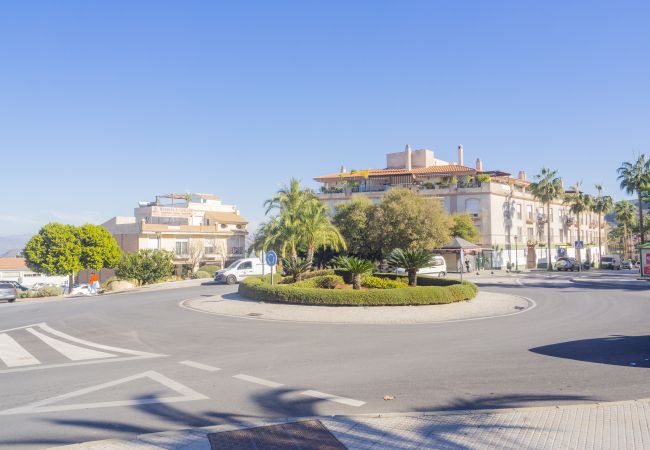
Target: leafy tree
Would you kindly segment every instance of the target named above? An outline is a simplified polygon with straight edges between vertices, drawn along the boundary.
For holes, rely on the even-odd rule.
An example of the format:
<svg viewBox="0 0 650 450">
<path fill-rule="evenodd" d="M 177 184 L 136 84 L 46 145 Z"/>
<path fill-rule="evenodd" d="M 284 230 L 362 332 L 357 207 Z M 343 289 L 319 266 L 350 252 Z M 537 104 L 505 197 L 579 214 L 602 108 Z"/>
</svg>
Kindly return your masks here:
<svg viewBox="0 0 650 450">
<path fill-rule="evenodd" d="M 51 223 L 42 227 L 27 243 L 24 250 L 24 254 L 27 266 L 33 271 L 50 275 L 68 276 L 69 290 L 73 286 L 75 273 L 83 268 L 81 260 L 82 248 L 74 226 L 55 223 Z"/>
<path fill-rule="evenodd" d="M 348 271 L 351 275 L 352 279 L 353 289 L 358 290 L 361 288 L 361 279 L 363 275 L 371 273 L 374 268 L 374 264 L 370 261 L 350 256 L 340 256 L 333 261 L 340 268 Z"/>
<path fill-rule="evenodd" d="M 571 192 L 567 193 L 564 198 L 564 203 L 569 206 L 570 212 L 576 215 L 577 223 L 578 241 L 581 237 L 581 232 L 580 215 L 585 212 L 591 210 L 591 206 L 593 201 L 591 196 L 581 191 L 581 182 L 577 182 L 574 186 L 570 188 Z M 577 249 L 577 259 L 578 263 L 581 263 L 581 249 Z"/>
<path fill-rule="evenodd" d="M 460 214 L 452 215 L 452 226 L 450 231 L 451 237 L 460 237 L 471 242 L 477 242 L 480 238 L 480 233 L 478 229 L 474 224 L 472 217 L 467 213 Z"/>
<path fill-rule="evenodd" d="M 282 267 L 284 272 L 287 276 L 291 276 L 294 282 L 301 281 L 302 275 L 309 271 L 312 266 L 312 262 L 310 259 L 296 258 L 297 259 L 289 258 L 284 258 Z"/>
<path fill-rule="evenodd" d="M 121 251 L 117 242 L 111 233 L 103 227 L 90 224 L 86 224 L 75 229 L 81 248 L 80 263 L 83 268 L 87 269 L 100 270 L 104 268 L 115 268 L 120 261 Z"/>
<path fill-rule="evenodd" d="M 617 170 L 619 175 L 618 179 L 620 183 L 620 188 L 624 190 L 629 194 L 637 193 L 638 205 L 638 214 L 640 238 L 641 244 L 645 243 L 645 233 L 643 207 L 643 194 L 650 186 L 650 159 L 646 158 L 645 154 L 641 154 L 634 163 L 624 162 Z"/>
<path fill-rule="evenodd" d="M 547 270 L 552 272 L 553 268 L 551 262 L 551 226 L 549 218 L 550 216 L 550 203 L 554 200 L 561 197 L 564 193 L 561 178 L 557 177 L 557 171 L 543 167 L 540 172 L 535 176 L 535 180 L 529 187 L 530 192 L 535 198 L 546 206 L 547 210 L 546 218 L 547 228 Z"/>
<path fill-rule="evenodd" d="M 174 269 L 174 255 L 171 251 L 160 250 L 144 249 L 134 253 L 128 253 L 124 255 L 117 267 L 116 272 L 117 276 L 124 279 L 136 279 L 140 285 L 153 283 L 171 275 Z"/>
<path fill-rule="evenodd" d="M 300 233 L 302 238 L 301 240 L 306 247 L 306 260 L 313 261 L 315 250 L 318 248 L 331 248 L 337 251 L 341 249 L 346 249 L 347 247 L 344 239 L 338 228 L 331 222 L 325 205 L 320 201 L 311 201 L 304 207 L 301 219 L 301 228 Z"/>
<path fill-rule="evenodd" d="M 622 227 L 622 237 L 625 257 L 629 257 L 630 253 L 629 236 L 629 232 L 635 224 L 635 220 L 636 208 L 630 201 L 624 200 L 616 203 L 614 209 L 615 219 L 619 226 Z"/>
<path fill-rule="evenodd" d="M 395 248 L 425 249 L 430 250 L 445 244 L 450 238 L 451 221 L 438 200 L 420 197 L 409 189 L 401 188 L 388 191 L 379 205 L 375 208 L 372 221 L 369 225 L 369 235 L 372 247 L 378 248 L 382 255 L 387 255 Z"/>
<path fill-rule="evenodd" d="M 399 248 L 392 251 L 389 257 L 389 264 L 393 267 L 400 267 L 406 269 L 408 276 L 409 286 L 413 287 L 417 286 L 417 271 L 422 268 L 431 266 L 433 258 L 431 251 L 414 249 L 399 249 Z"/>
<path fill-rule="evenodd" d="M 598 194 L 594 199 L 592 206 L 592 211 L 598 214 L 598 235 L 599 257 L 599 265 L 602 257 L 601 250 L 602 252 L 602 236 L 601 227 L 602 217 L 611 211 L 613 207 L 613 200 L 611 196 L 603 196 L 602 194 L 603 188 L 602 184 L 595 184 Z"/>
<path fill-rule="evenodd" d="M 369 229 L 375 207 L 369 199 L 361 197 L 353 199 L 351 202 L 339 205 L 334 215 L 333 222 L 336 225 L 347 244 L 347 250 L 349 254 L 362 258 L 369 259 L 379 259 L 380 256 L 370 240 L 369 235 Z"/>
</svg>

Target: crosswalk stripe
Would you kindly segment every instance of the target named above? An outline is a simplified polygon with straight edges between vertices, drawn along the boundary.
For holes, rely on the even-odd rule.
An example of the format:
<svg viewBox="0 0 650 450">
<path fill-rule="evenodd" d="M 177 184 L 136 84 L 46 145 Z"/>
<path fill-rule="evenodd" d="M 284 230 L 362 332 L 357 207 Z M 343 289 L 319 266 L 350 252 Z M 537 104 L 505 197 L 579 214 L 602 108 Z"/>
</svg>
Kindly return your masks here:
<svg viewBox="0 0 650 450">
<path fill-rule="evenodd" d="M 67 343 L 43 334 L 32 328 L 25 329 L 49 346 L 69 359 L 75 361 L 105 358 L 115 357 L 116 355 L 86 348 Z"/>
<path fill-rule="evenodd" d="M 350 406 L 359 407 L 365 404 L 365 402 L 353 399 L 342 397 L 321 392 L 320 391 L 309 390 L 301 393 L 304 395 L 329 401 L 347 405 Z"/>
<path fill-rule="evenodd" d="M 31 354 L 9 335 L 4 333 L 0 335 L 0 359 L 9 367 L 15 367 L 35 365 L 40 364 L 40 361 Z"/>
</svg>

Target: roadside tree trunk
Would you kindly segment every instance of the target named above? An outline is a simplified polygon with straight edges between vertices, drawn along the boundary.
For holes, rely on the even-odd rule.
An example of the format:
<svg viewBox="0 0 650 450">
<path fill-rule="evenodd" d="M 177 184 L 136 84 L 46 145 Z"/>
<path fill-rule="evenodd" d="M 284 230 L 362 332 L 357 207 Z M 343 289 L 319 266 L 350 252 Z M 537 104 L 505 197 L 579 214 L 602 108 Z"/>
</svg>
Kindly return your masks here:
<svg viewBox="0 0 650 450">
<path fill-rule="evenodd" d="M 551 261 L 551 236 L 550 213 L 550 203 L 548 203 L 547 206 L 547 245 L 548 243 L 547 250 L 547 270 L 552 272 L 553 268 Z"/>
<path fill-rule="evenodd" d="M 645 243 L 645 232 L 644 225 L 643 208 L 643 204 L 641 190 L 638 191 L 638 196 L 639 208 L 638 206 L 639 214 L 639 225 L 640 243 L 643 244 Z"/>
<path fill-rule="evenodd" d="M 361 274 L 354 274 L 353 277 L 353 289 L 358 290 L 361 288 Z"/>
<path fill-rule="evenodd" d="M 409 286 L 414 287 L 418 286 L 417 285 L 417 270 L 415 269 L 409 269 L 408 272 L 408 278 Z"/>
<path fill-rule="evenodd" d="M 69 275 L 68 284 L 68 294 L 72 294 L 72 292 L 74 281 L 74 273 L 70 273 Z"/>
</svg>

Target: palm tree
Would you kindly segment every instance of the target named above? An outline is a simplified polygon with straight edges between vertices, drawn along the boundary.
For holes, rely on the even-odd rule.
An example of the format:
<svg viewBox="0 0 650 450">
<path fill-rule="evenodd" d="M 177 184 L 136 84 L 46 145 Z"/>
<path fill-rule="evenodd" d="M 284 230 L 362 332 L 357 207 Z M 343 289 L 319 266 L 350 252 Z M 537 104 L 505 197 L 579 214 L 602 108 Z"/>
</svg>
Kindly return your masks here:
<svg viewBox="0 0 650 450">
<path fill-rule="evenodd" d="M 576 240 L 581 240 L 580 215 L 585 212 L 591 210 L 592 197 L 581 191 L 581 182 L 577 182 L 575 186 L 571 187 L 569 193 L 565 194 L 564 203 L 569 206 L 570 212 L 576 215 L 577 229 L 578 236 Z M 581 249 L 577 248 L 577 260 L 580 265 L 581 263 Z"/>
<path fill-rule="evenodd" d="M 309 259 L 305 259 L 299 258 L 295 259 L 291 258 L 284 258 L 283 261 L 283 271 L 287 276 L 291 276 L 294 282 L 301 281 L 302 275 L 309 271 L 312 266 L 312 261 Z"/>
<path fill-rule="evenodd" d="M 552 272 L 553 268 L 551 262 L 551 237 L 550 210 L 550 205 L 552 201 L 562 196 L 563 192 L 562 180 L 557 175 L 557 171 L 543 167 L 540 172 L 535 177 L 536 181 L 529 186 L 529 189 L 534 198 L 543 203 L 547 209 L 546 219 L 547 227 L 547 270 Z"/>
<path fill-rule="evenodd" d="M 620 188 L 630 194 L 637 193 L 638 205 L 639 232 L 641 244 L 645 243 L 645 235 L 643 209 L 643 191 L 650 186 L 650 159 L 646 158 L 645 154 L 641 154 L 635 163 L 625 162 L 617 170 L 619 175 L 618 179 L 620 182 Z"/>
<path fill-rule="evenodd" d="M 353 289 L 358 290 L 361 288 L 361 277 L 366 274 L 371 273 L 374 268 L 374 264 L 370 261 L 348 256 L 340 256 L 333 261 L 340 268 L 346 270 L 351 274 L 352 278 Z"/>
<path fill-rule="evenodd" d="M 628 230 L 633 226 L 636 210 L 635 206 L 630 201 L 624 200 L 616 203 L 614 209 L 616 222 L 623 227 L 623 241 L 624 253 L 626 258 L 630 256 L 629 247 Z"/>
<path fill-rule="evenodd" d="M 336 251 L 347 249 L 345 241 L 339 230 L 331 221 L 327 211 L 327 207 L 321 201 L 313 201 L 308 203 L 302 211 L 301 230 L 300 229 L 301 240 L 306 247 L 306 255 L 308 260 L 313 260 L 315 251 L 319 248 L 330 248 Z"/>
<path fill-rule="evenodd" d="M 431 266 L 433 258 L 433 254 L 429 251 L 425 250 L 409 249 L 402 250 L 404 249 L 397 248 L 392 251 L 388 259 L 389 265 L 396 268 L 399 267 L 403 268 L 407 271 L 409 286 L 413 287 L 417 286 L 417 271 L 422 268 Z"/>
<path fill-rule="evenodd" d="M 597 197 L 593 200 L 592 211 L 598 214 L 598 245 L 599 265 L 600 267 L 600 260 L 602 257 L 602 246 L 601 223 L 603 216 L 611 211 L 613 207 L 613 200 L 611 196 L 602 196 L 603 184 L 596 184 L 595 187 L 598 193 Z"/>
</svg>

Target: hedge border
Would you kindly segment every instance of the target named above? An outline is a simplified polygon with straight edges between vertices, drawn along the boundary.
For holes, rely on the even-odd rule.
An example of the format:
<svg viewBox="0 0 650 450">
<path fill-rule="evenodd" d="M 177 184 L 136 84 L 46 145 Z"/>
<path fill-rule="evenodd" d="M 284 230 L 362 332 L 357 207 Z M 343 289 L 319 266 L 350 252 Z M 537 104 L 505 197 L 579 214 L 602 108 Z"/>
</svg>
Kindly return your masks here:
<svg viewBox="0 0 650 450">
<path fill-rule="evenodd" d="M 393 306 L 445 304 L 474 299 L 478 292 L 477 285 L 467 281 L 445 280 L 450 283 L 445 286 L 435 285 L 386 289 L 352 290 L 306 288 L 298 288 L 288 284 L 279 284 L 271 285 L 260 277 L 248 277 L 239 284 L 239 294 L 250 299 L 274 303 L 281 303 L 328 306 Z M 426 283 L 430 280 L 441 282 L 438 278 L 419 276 L 418 282 Z"/>
</svg>

